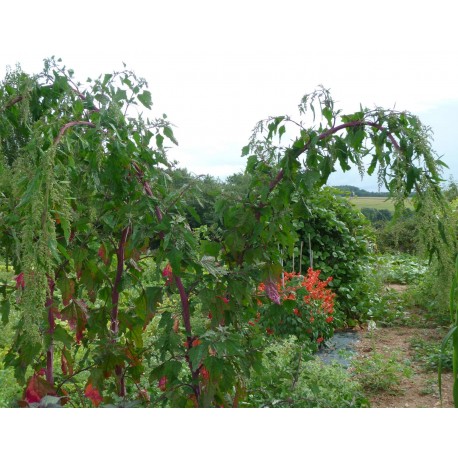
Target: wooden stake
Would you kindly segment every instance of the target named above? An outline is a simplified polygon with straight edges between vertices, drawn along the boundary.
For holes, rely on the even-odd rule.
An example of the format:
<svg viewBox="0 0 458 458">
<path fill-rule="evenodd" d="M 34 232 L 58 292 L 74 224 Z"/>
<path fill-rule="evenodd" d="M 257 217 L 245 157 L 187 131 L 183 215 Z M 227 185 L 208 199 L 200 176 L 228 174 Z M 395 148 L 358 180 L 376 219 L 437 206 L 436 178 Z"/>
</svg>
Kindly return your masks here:
<svg viewBox="0 0 458 458">
<path fill-rule="evenodd" d="M 309 245 L 309 252 L 310 262 L 310 266 L 313 270 L 313 252 L 311 246 L 311 238 L 309 233 L 308 237 Z"/>
<path fill-rule="evenodd" d="M 300 253 L 299 268 L 299 273 L 301 276 L 302 268 L 302 261 L 303 245 L 303 241 L 301 241 L 300 249 Z"/>
</svg>

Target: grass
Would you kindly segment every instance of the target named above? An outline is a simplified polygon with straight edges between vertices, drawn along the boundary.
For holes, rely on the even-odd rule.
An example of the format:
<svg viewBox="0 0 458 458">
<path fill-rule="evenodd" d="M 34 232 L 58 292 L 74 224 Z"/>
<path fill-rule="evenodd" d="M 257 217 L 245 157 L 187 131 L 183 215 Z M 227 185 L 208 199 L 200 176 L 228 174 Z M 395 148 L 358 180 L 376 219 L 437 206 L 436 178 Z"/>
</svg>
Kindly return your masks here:
<svg viewBox="0 0 458 458">
<path fill-rule="evenodd" d="M 351 203 L 355 205 L 358 209 L 367 208 L 372 208 L 380 210 L 388 210 L 394 213 L 394 201 L 385 197 L 350 197 L 349 199 Z M 413 207 L 409 199 L 406 203 L 406 208 L 413 208 Z"/>
</svg>

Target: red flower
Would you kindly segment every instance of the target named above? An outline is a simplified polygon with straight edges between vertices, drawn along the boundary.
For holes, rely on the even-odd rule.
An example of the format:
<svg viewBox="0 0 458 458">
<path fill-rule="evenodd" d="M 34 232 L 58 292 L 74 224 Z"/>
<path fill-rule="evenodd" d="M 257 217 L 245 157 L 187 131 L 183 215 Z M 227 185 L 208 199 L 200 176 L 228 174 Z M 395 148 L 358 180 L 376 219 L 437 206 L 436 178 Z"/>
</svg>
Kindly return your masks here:
<svg viewBox="0 0 458 458">
<path fill-rule="evenodd" d="M 293 311 L 294 314 L 299 317 L 301 316 L 301 313 L 298 308 L 294 308 Z"/>
<path fill-rule="evenodd" d="M 329 323 L 331 323 L 334 319 L 334 317 L 333 316 L 329 316 L 326 318 L 326 322 Z"/>
<path fill-rule="evenodd" d="M 322 337 L 318 337 L 316 341 L 318 343 L 320 343 L 324 341 L 324 338 Z"/>
<path fill-rule="evenodd" d="M 271 328 L 267 328 L 266 331 L 266 332 L 268 335 L 272 335 L 274 332 Z"/>
<path fill-rule="evenodd" d="M 91 400 L 93 406 L 96 407 L 101 403 L 103 399 L 98 389 L 93 387 L 92 383 L 88 383 L 85 390 L 85 397 L 86 397 Z"/>
</svg>

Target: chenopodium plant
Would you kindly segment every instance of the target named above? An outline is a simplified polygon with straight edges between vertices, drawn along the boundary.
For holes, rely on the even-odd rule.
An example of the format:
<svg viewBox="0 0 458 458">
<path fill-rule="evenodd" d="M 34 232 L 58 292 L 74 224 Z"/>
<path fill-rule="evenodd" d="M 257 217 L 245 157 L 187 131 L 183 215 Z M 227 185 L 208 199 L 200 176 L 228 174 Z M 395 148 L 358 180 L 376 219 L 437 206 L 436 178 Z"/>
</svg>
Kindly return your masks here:
<svg viewBox="0 0 458 458">
<path fill-rule="evenodd" d="M 248 323 L 253 326 L 258 325 L 265 329 L 267 334 L 279 336 L 296 336 L 300 341 L 309 343 L 308 347 L 311 351 L 316 350 L 317 346 L 333 335 L 333 324 L 334 302 L 336 295 L 329 287 L 332 276 L 323 281 L 319 279 L 320 271 L 309 268 L 305 276 L 292 272 L 284 272 L 280 279 L 261 283 L 258 288 L 257 293 L 258 312 L 255 319 Z"/>
</svg>

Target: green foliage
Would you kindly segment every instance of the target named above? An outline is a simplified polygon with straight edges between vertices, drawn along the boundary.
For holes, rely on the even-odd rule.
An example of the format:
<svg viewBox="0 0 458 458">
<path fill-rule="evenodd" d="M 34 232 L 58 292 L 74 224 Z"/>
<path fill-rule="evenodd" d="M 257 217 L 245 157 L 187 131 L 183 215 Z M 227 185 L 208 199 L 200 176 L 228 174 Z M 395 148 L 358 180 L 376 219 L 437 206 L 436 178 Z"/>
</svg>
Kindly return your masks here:
<svg viewBox="0 0 458 458">
<path fill-rule="evenodd" d="M 386 209 L 380 209 L 363 207 L 360 212 L 370 221 L 372 225 L 377 227 L 382 223 L 387 222 L 391 220 L 393 216 L 392 212 Z"/>
<path fill-rule="evenodd" d="M 346 195 L 361 197 L 380 197 L 387 198 L 391 195 L 387 192 L 372 192 L 364 190 L 354 186 L 346 185 L 335 186 L 335 188 L 339 190 L 341 195 L 345 196 Z"/>
<path fill-rule="evenodd" d="M 13 407 L 17 407 L 17 400 L 21 397 L 22 391 L 21 387 L 17 382 L 14 376 L 14 371 L 10 368 L 4 368 L 2 362 L 0 361 L 0 408 Z M 0 352 L 0 360 L 2 356 Z"/>
<path fill-rule="evenodd" d="M 378 257 L 378 264 L 382 273 L 382 278 L 384 283 L 404 284 L 417 284 L 421 281 L 428 269 L 427 262 L 415 256 L 402 253 L 392 254 L 382 255 Z"/>
<path fill-rule="evenodd" d="M 373 233 L 369 224 L 358 210 L 351 205 L 346 198 L 341 197 L 331 188 L 324 188 L 317 191 L 307 199 L 300 199 L 302 204 L 296 212 L 299 238 L 303 241 L 305 262 L 313 261 L 313 267 L 322 271 L 322 278 L 333 277 L 331 285 L 337 295 L 337 304 L 336 309 L 344 321 L 358 319 L 365 313 L 369 306 L 365 273 L 365 266 L 372 262 Z M 296 246 L 296 262 L 298 265 L 299 253 Z"/>
<path fill-rule="evenodd" d="M 405 209 L 400 216 L 384 223 L 375 223 L 377 246 L 378 250 L 383 253 L 397 253 L 399 252 L 411 254 L 416 254 L 420 251 L 418 250 L 420 228 L 418 219 L 411 209 Z"/>
<path fill-rule="evenodd" d="M 289 339 L 282 342 L 278 341 L 269 345 L 264 352 L 263 365 L 262 370 L 252 374 L 247 385 L 247 400 L 244 404 L 249 407 L 314 407 L 333 408 L 368 407 L 369 404 L 362 391 L 360 384 L 351 378 L 350 374 L 339 364 L 326 365 L 317 359 L 313 359 L 295 339 Z"/>
<path fill-rule="evenodd" d="M 410 377 L 412 374 L 411 368 L 407 365 L 398 361 L 399 355 L 388 356 L 377 352 L 372 352 L 369 356 L 357 358 L 352 361 L 352 371 L 356 379 L 368 393 L 375 393 L 382 392 L 395 393 L 400 389 L 399 385 L 403 377 Z"/>
<path fill-rule="evenodd" d="M 368 251 L 368 229 L 351 208 L 334 198 L 329 190 L 318 192 L 338 164 L 345 171 L 355 165 L 362 173 L 364 158 L 372 157 L 368 173 L 376 172 L 400 206 L 413 190 L 428 190 L 433 205 L 440 205 L 439 183 L 441 162 L 429 151 L 429 133 L 411 113 L 364 109 L 346 116 L 336 109 L 328 91 L 323 88 L 304 97 L 298 109 L 303 119 L 298 122 L 285 115 L 259 122 L 242 154 L 247 155 L 247 172 L 242 181 L 232 180 L 242 190 L 237 197 L 229 181 L 224 193 L 213 199 L 221 186 L 211 179 L 193 180 L 183 172 L 181 185 L 165 155 L 170 144 L 177 144 L 172 125 L 165 116 L 151 120 L 143 113 L 135 116 L 136 107 L 150 109 L 153 102 L 146 81 L 125 69 L 79 83 L 73 80 L 73 72 L 54 59 L 46 60 L 42 73 L 28 76 L 18 68 L 8 73 L 0 86 L 0 239 L 3 255 L 15 272 L 17 284 L 2 288 L 2 316 L 4 323 L 14 316 L 14 337 L 3 360 L 24 390 L 25 405 L 53 404 L 66 393 L 72 406 L 133 405 L 140 402 L 178 407 L 240 406 L 249 375 L 259 369 L 266 336 L 248 323 L 258 311 L 256 291 L 260 283 L 276 282 L 303 234 L 313 236 L 314 268 L 321 262 L 324 276 L 334 276 L 344 315 L 360 314 L 360 268 Z M 441 239 L 445 229 L 430 216 L 428 251 L 441 255 L 434 244 Z M 321 115 L 318 126 L 304 124 L 309 112 Z M 204 200 L 190 188 L 205 187 Z M 287 148 L 280 143 L 293 134 L 294 140 Z M 212 228 L 192 229 L 200 223 L 211 223 Z M 346 397 L 342 404 L 356 405 Z M 154 327 L 154 338 L 147 334 Z"/>
<path fill-rule="evenodd" d="M 440 364 L 443 372 L 453 370 L 453 350 L 450 340 L 447 344 L 443 353 L 441 349 L 441 342 L 432 342 L 426 341 L 423 339 L 413 338 L 410 345 L 413 351 L 413 359 L 421 364 L 427 371 L 437 371 Z"/>
</svg>

